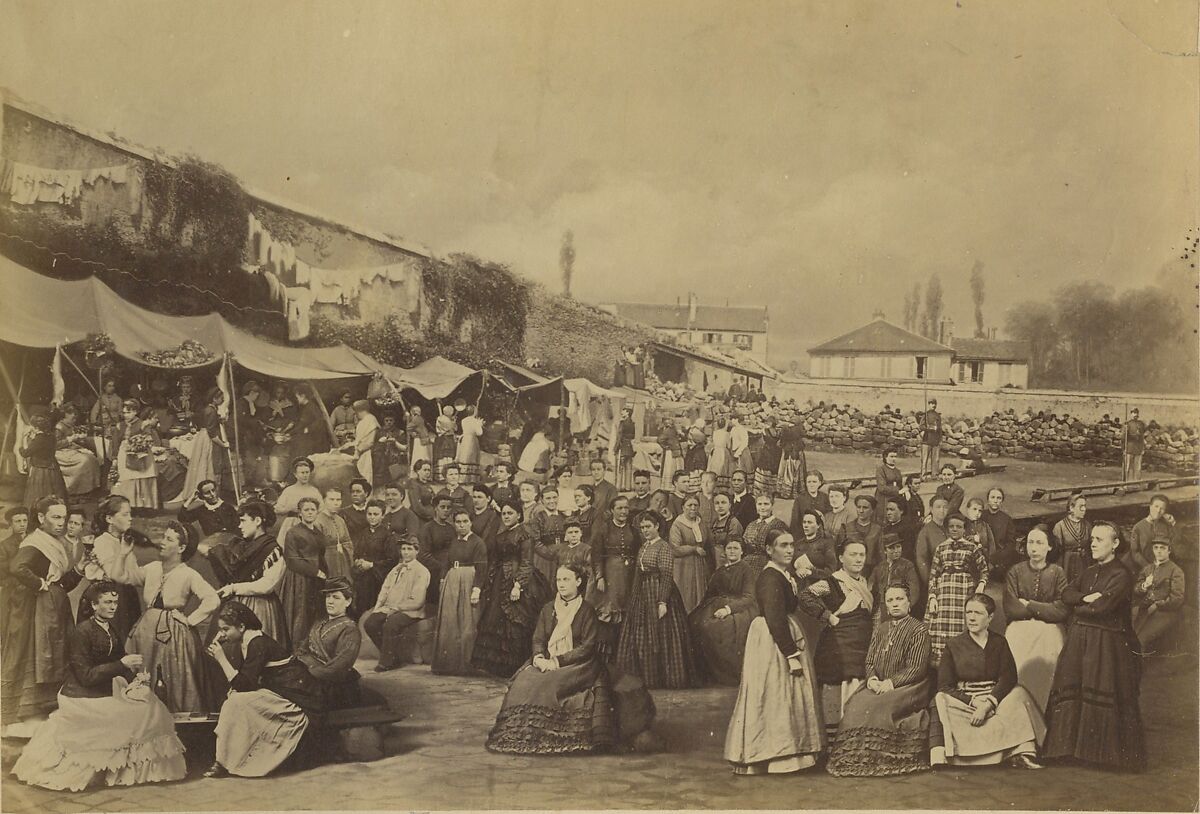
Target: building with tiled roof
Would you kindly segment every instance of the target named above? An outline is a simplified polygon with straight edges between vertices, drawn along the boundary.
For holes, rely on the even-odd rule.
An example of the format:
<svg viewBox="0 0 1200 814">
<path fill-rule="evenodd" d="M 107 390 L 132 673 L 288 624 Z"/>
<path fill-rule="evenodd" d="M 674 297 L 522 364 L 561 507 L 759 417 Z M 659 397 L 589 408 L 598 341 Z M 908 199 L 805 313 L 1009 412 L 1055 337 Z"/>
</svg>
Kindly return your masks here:
<svg viewBox="0 0 1200 814">
<path fill-rule="evenodd" d="M 878 314 L 872 322 L 809 349 L 810 363 L 809 376 L 815 378 L 883 380 L 927 380 L 987 388 L 1026 387 L 1028 378 L 1028 349 L 1025 343 L 991 338 L 957 338 L 953 336 L 953 321 L 948 319 L 942 321 L 938 342 L 890 323 Z"/>
<path fill-rule="evenodd" d="M 700 348 L 707 348 L 724 353 L 733 351 L 745 353 L 765 365 L 767 360 L 769 317 L 765 306 L 729 306 L 701 305 L 694 294 L 689 294 L 687 301 L 674 304 L 622 303 L 603 303 L 600 307 L 624 318 L 649 325 L 668 334 L 680 342 Z"/>
</svg>

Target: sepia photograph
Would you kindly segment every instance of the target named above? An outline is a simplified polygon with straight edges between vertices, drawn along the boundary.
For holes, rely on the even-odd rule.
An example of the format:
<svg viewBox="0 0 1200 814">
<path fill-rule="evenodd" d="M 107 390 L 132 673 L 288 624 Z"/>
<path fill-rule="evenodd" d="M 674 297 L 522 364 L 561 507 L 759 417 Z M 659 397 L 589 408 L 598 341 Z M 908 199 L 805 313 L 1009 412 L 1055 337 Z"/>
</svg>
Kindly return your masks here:
<svg viewBox="0 0 1200 814">
<path fill-rule="evenodd" d="M 0 0 L 0 808 L 16 814 L 218 811 L 1198 811 L 1200 804 L 1200 9 L 1196 0 L 801 0 L 613 2 L 346 0 L 113 0 L 98 4 Z"/>
</svg>

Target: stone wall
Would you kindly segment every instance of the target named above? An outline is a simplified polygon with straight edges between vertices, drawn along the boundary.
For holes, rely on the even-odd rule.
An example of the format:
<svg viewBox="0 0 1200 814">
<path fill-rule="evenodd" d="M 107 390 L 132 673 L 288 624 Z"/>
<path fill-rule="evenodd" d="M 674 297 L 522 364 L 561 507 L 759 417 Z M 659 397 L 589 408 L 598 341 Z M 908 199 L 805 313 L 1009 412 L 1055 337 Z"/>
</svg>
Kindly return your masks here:
<svg viewBox="0 0 1200 814">
<path fill-rule="evenodd" d="M 1017 414 L 1054 413 L 1093 422 L 1109 417 L 1124 421 L 1127 408 L 1139 407 L 1143 421 L 1155 420 L 1166 426 L 1200 427 L 1200 398 L 1193 396 L 1162 394 L 1006 389 L 984 390 L 955 385 L 914 382 L 851 382 L 844 380 L 781 378 L 771 390 L 780 400 L 793 399 L 800 404 L 821 402 L 851 405 L 857 409 L 874 413 L 886 406 L 908 412 L 922 409 L 926 398 L 937 398 L 942 414 L 981 421 L 996 412 L 1012 410 Z"/>
</svg>

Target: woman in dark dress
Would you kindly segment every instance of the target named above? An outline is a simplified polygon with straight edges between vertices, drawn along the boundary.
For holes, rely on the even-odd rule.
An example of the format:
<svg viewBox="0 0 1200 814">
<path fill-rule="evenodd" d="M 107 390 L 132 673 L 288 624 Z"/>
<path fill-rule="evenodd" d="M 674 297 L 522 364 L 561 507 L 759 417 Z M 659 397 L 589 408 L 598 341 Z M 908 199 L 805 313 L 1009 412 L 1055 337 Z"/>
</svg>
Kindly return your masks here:
<svg viewBox="0 0 1200 814">
<path fill-rule="evenodd" d="M 389 484 L 396 482 L 403 473 L 407 459 L 406 432 L 397 426 L 396 416 L 392 413 L 386 413 L 382 416 L 380 429 L 376 433 L 375 442 L 371 452 L 373 485 L 376 490 Z"/>
<path fill-rule="evenodd" d="M 520 506 L 510 502 L 502 505 L 500 514 L 503 528 L 496 536 L 489 561 L 490 570 L 486 603 L 481 614 L 471 661 L 474 667 L 504 678 L 511 677 L 530 657 L 531 638 L 541 608 L 552 594 L 541 572 L 532 567 L 533 543 L 521 519 Z"/>
<path fill-rule="evenodd" d="M 319 682 L 323 692 L 322 709 L 341 709 L 358 705 L 361 701 L 359 684 L 360 674 L 353 668 L 361 649 L 362 635 L 358 625 L 346 615 L 354 600 L 355 592 L 348 578 L 336 577 L 325 581 L 321 591 L 324 608 L 322 618 L 315 622 L 306 636 L 295 648 L 296 658 L 307 668 L 310 675 Z"/>
<path fill-rule="evenodd" d="M 711 524 L 711 543 L 716 560 L 715 565 L 718 567 L 724 564 L 724 555 L 725 545 L 731 540 L 742 540 L 744 530 L 740 522 L 732 513 L 732 495 L 727 491 L 718 491 L 713 494 L 712 502 L 714 515 Z"/>
<path fill-rule="evenodd" d="M 20 453 L 27 459 L 29 468 L 23 505 L 33 509 L 42 498 L 49 496 L 55 496 L 65 500 L 68 495 L 66 483 L 56 458 L 56 437 L 50 430 L 50 418 L 44 414 L 35 414 L 30 419 L 31 431 L 27 436 Z"/>
<path fill-rule="evenodd" d="M 207 556 L 215 577 L 221 585 L 218 592 L 222 599 L 236 598 L 254 613 L 266 635 L 287 648 L 291 647 L 290 632 L 277 589 L 286 569 L 283 553 L 274 536 L 264 531 L 275 523 L 275 512 L 269 505 L 256 501 L 248 501 L 239 507 L 239 536 L 228 542 L 220 543 L 207 548 L 203 543 L 197 551 Z"/>
<path fill-rule="evenodd" d="M 218 637 L 206 651 L 216 661 L 229 683 L 230 691 L 221 708 L 216 727 L 216 761 L 205 773 L 205 777 L 219 777 L 231 774 L 244 777 L 262 777 L 273 771 L 294 752 L 309 724 L 307 712 L 321 709 L 324 690 L 301 661 L 293 657 L 288 649 L 262 631 L 262 623 L 246 604 L 233 600 L 223 606 L 218 617 Z M 241 666 L 234 668 L 222 645 L 240 650 Z"/>
<path fill-rule="evenodd" d="M 781 496 L 787 497 L 803 491 L 808 472 L 805 449 L 804 432 L 801 418 L 797 417 L 796 423 L 785 426 L 781 432 L 781 458 L 779 470 L 779 492 Z"/>
<path fill-rule="evenodd" d="M 887 500 L 899 496 L 903 483 L 903 475 L 897 466 L 898 450 L 892 446 L 883 451 L 881 462 L 877 467 L 875 476 L 876 484 L 875 494 L 876 504 L 876 522 L 883 526 L 885 520 L 884 514 Z"/>
<path fill-rule="evenodd" d="M 835 729 L 841 719 L 843 705 L 865 680 L 865 661 L 872 633 L 874 598 L 870 586 L 862 575 L 866 557 L 866 545 L 859 541 L 847 540 L 838 555 L 842 567 L 828 577 L 816 581 L 799 595 L 800 606 L 810 615 L 819 618 L 828 625 L 821 634 L 815 657 L 817 679 L 821 686 L 825 721 L 828 728 Z"/>
<path fill-rule="evenodd" d="M 782 454 L 782 443 L 781 436 L 775 417 L 768 417 L 766 426 L 763 431 L 761 448 L 755 458 L 754 489 L 755 494 L 775 496 L 779 495 L 778 484 L 778 475 Z"/>
<path fill-rule="evenodd" d="M 277 591 L 290 641 L 297 643 L 302 642 L 315 622 L 323 615 L 321 591 L 326 577 L 323 562 L 325 540 L 314 524 L 319 506 L 313 497 L 301 497 L 297 506 L 301 522 L 290 527 L 286 534 L 282 553 L 285 569 L 280 579 Z"/>
<path fill-rule="evenodd" d="M 615 654 L 620 627 L 628 607 L 630 591 L 633 581 L 639 542 L 637 533 L 630 519 L 629 499 L 625 496 L 616 496 L 611 505 L 611 517 L 596 521 L 590 543 L 597 570 L 597 581 L 589 587 L 588 601 L 595 607 L 602 626 L 599 645 L 602 655 L 610 661 Z"/>
<path fill-rule="evenodd" d="M 640 676 L 648 688 L 684 688 L 697 686 L 698 672 L 687 628 L 687 619 L 682 600 L 673 578 L 674 558 L 670 544 L 661 537 L 662 516 L 652 510 L 641 513 L 638 523 L 643 542 L 636 559 L 636 567 L 626 618 L 617 644 L 616 663 L 622 670 Z"/>
<path fill-rule="evenodd" d="M 1048 731 L 1043 754 L 1047 759 L 1070 758 L 1105 767 L 1129 771 L 1142 771 L 1147 763 L 1139 703 L 1140 681 L 1140 660 L 1131 622 L 1132 573 L 1116 554 L 1121 541 L 1116 527 L 1107 522 L 1096 522 L 1091 529 L 1091 564 L 1080 572 L 1063 593 L 1062 600 L 1073 612 L 1054 676 L 1047 712 Z"/>
<path fill-rule="evenodd" d="M 15 583 L 0 601 L 6 602 L 8 624 L 0 649 L 0 715 L 6 734 L 19 719 L 50 711 L 67 670 L 66 640 L 73 623 L 68 594 L 79 583 L 79 576 L 72 566 L 70 553 L 61 540 L 66 525 L 67 509 L 63 499 L 51 496 L 42 498 L 35 508 L 39 526 L 23 539 L 9 564 L 9 571 Z"/>
<path fill-rule="evenodd" d="M 314 454 L 329 451 L 332 445 L 329 425 L 320 407 L 309 391 L 309 387 L 297 387 L 294 391 L 296 406 L 296 417 L 292 435 L 292 453 L 294 457 L 308 457 Z"/>
<path fill-rule="evenodd" d="M 805 475 L 802 488 L 797 492 L 793 506 L 790 527 L 794 536 L 798 539 L 801 534 L 801 520 L 806 511 L 817 511 L 823 516 L 832 510 L 827 493 L 820 490 L 824 482 L 822 473 L 817 470 L 811 470 Z"/>
<path fill-rule="evenodd" d="M 574 565 L 563 565 L 557 571 L 557 596 L 540 610 L 532 641 L 532 659 L 513 679 L 486 745 L 489 751 L 522 754 L 576 754 L 610 750 L 618 741 L 617 722 L 609 673 L 596 651 L 599 622 L 593 608 L 584 601 L 582 594 L 586 580 L 584 568 Z"/>
<path fill-rule="evenodd" d="M 742 560 L 742 543 L 735 539 L 725 544 L 725 564 L 712 575 L 702 601 L 688 617 L 695 646 L 709 677 L 718 683 L 735 687 L 740 679 L 749 627 L 758 613 L 754 592 L 755 575 Z"/>
<path fill-rule="evenodd" d="M 382 500 L 371 499 L 365 504 L 366 525 L 359 530 L 353 539 L 355 555 L 353 584 L 356 596 L 354 602 L 354 615 L 357 619 L 373 609 L 386 576 L 399 561 L 400 557 L 396 537 L 389 524 L 384 522 L 386 507 Z"/>
<path fill-rule="evenodd" d="M 811 651 L 796 617 L 799 587 L 788 568 L 795 554 L 790 533 L 775 528 L 767 534 L 768 564 L 756 574 L 755 593 L 759 613 L 750 626 L 737 698 L 727 731 L 723 754 L 737 775 L 785 774 L 812 767 L 825 744 L 818 702 Z"/>
</svg>

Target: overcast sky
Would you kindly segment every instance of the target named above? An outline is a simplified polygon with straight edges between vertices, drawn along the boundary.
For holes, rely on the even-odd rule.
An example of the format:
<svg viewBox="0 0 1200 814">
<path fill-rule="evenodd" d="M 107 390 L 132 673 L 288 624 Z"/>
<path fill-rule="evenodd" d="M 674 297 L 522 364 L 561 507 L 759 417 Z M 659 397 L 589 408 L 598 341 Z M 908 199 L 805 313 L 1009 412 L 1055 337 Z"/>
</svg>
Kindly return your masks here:
<svg viewBox="0 0 1200 814">
<path fill-rule="evenodd" d="M 694 289 L 703 301 L 769 305 L 779 358 L 857 326 L 879 307 L 899 323 L 904 290 L 940 271 L 959 334 L 973 326 L 967 276 L 977 258 L 987 267 L 987 322 L 1001 326 L 1006 307 L 1072 279 L 1096 278 L 1120 288 L 1150 280 L 1197 220 L 1197 25 L 1195 0 L 1063 0 L 735 3 L 728 0 L 424 2 L 167 2 L 43 3 L 0 0 L 0 82 L 23 97 L 82 124 L 171 152 L 191 152 L 226 166 L 249 185 L 348 221 L 404 236 L 439 253 L 465 251 L 509 263 L 523 275 L 557 285 L 559 240 L 567 227 L 576 232 L 576 296 L 591 300 L 673 301 Z"/>
</svg>

